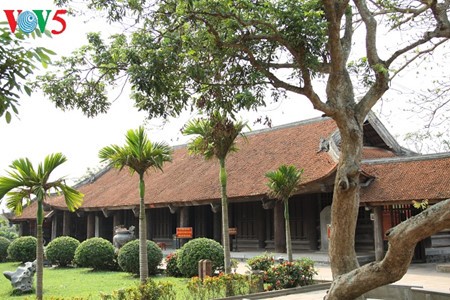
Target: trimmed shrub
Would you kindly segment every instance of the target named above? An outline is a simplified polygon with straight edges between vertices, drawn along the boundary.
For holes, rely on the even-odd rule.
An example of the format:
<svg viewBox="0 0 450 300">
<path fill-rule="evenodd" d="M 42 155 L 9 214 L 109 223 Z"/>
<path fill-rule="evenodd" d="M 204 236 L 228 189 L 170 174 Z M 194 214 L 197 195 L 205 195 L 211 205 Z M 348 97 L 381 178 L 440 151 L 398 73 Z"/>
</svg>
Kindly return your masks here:
<svg viewBox="0 0 450 300">
<path fill-rule="evenodd" d="M 294 262 L 285 262 L 281 264 L 274 266 L 267 271 L 264 280 L 268 284 L 267 289 L 270 290 L 276 289 L 275 290 L 290 288 L 300 286 L 311 285 L 313 282 L 313 276 L 317 274 L 317 272 L 314 268 L 314 263 L 311 259 L 307 258 L 303 258 Z"/>
<path fill-rule="evenodd" d="M 178 250 L 177 265 L 184 277 L 190 277 L 198 275 L 198 264 L 199 260 L 206 259 L 211 260 L 213 272 L 217 269 L 222 268 L 224 264 L 224 260 L 223 247 L 217 242 L 211 239 L 205 238 L 198 238 L 190 241 L 184 245 Z"/>
<path fill-rule="evenodd" d="M 72 263 L 74 258 L 75 252 L 80 243 L 77 239 L 67 236 L 62 236 L 56 238 L 50 242 L 47 246 L 45 250 L 46 258 L 53 263 L 58 265 L 64 267 Z"/>
<path fill-rule="evenodd" d="M 36 251 L 37 239 L 32 236 L 24 236 L 16 239 L 10 244 L 7 251 L 8 253 L 8 257 L 13 261 L 19 261 L 23 263 L 30 261 L 31 262 L 36 259 Z"/>
<path fill-rule="evenodd" d="M 160 281 L 156 282 L 148 278 L 144 284 L 140 284 L 127 288 L 117 290 L 112 292 L 111 294 L 101 293 L 100 296 L 102 300 L 143 300 L 141 299 L 150 300 L 176 300 L 176 292 L 172 283 L 168 282 Z"/>
<path fill-rule="evenodd" d="M 180 270 L 177 265 L 177 263 L 178 251 L 174 251 L 176 252 L 171 253 L 166 256 L 166 275 L 174 277 L 182 277 L 182 274 Z"/>
<path fill-rule="evenodd" d="M 128 242 L 119 250 L 118 259 L 118 263 L 120 267 L 123 271 L 135 274 L 139 274 L 139 240 L 135 240 Z M 161 263 L 163 256 L 162 251 L 155 242 L 147 240 L 147 247 L 148 269 L 149 275 L 157 274 L 157 266 Z"/>
<path fill-rule="evenodd" d="M 268 271 L 274 264 L 274 257 L 266 253 L 265 254 L 256 256 L 247 260 L 247 262 L 251 269 L 252 270 Z"/>
<path fill-rule="evenodd" d="M 5 262 L 8 255 L 7 250 L 10 244 L 11 244 L 10 240 L 4 237 L 0 237 L 0 262 Z"/>
<path fill-rule="evenodd" d="M 114 252 L 114 248 L 112 244 L 108 240 L 101 238 L 95 237 L 86 240 L 81 243 L 76 249 L 74 258 L 74 262 L 77 266 L 84 267 L 92 268 L 95 270 L 109 270 L 114 269 L 115 264 L 114 261 L 115 256 Z"/>
</svg>

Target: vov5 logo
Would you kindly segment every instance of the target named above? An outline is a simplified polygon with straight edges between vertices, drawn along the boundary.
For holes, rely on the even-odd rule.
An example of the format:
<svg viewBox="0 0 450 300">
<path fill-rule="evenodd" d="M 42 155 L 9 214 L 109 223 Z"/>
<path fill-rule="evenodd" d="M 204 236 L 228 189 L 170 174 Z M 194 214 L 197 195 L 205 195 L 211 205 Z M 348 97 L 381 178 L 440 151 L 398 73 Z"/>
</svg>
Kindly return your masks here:
<svg viewBox="0 0 450 300">
<path fill-rule="evenodd" d="M 10 28 L 12 33 L 15 33 L 17 26 L 23 33 L 32 33 L 38 26 L 41 33 L 45 33 L 44 32 L 48 23 L 51 22 L 53 28 L 57 27 L 56 28 L 60 30 L 52 29 L 51 33 L 56 35 L 61 33 L 65 31 L 66 27 L 66 22 L 63 18 L 62 15 L 66 14 L 66 10 L 56 10 L 56 11 L 51 18 L 52 10 L 28 10 L 24 11 L 20 10 L 4 10 Z M 56 23 L 55 26 L 52 24 Z"/>
</svg>

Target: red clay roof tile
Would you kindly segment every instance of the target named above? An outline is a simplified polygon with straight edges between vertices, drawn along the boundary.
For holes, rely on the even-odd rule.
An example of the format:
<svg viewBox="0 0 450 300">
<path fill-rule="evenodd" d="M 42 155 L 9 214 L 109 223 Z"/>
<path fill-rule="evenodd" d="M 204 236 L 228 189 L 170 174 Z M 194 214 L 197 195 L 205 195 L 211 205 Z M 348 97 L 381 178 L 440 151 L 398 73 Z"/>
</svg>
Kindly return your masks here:
<svg viewBox="0 0 450 300">
<path fill-rule="evenodd" d="M 361 202 L 377 204 L 390 202 L 409 203 L 413 200 L 442 200 L 450 197 L 450 154 L 445 155 L 427 155 L 415 157 L 395 158 L 391 159 L 367 161 L 363 164 L 362 169 L 375 177 L 374 181 L 367 187 L 361 189 Z"/>
</svg>

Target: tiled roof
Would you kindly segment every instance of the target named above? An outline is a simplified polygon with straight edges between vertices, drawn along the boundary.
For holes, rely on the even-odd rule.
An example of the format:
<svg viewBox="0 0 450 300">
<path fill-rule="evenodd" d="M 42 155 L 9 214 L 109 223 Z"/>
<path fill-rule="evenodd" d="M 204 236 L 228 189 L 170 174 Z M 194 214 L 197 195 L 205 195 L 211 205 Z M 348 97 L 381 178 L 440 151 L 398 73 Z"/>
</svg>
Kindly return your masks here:
<svg viewBox="0 0 450 300">
<path fill-rule="evenodd" d="M 335 123 L 330 119 L 315 119 L 309 121 L 252 133 L 247 136 L 247 142 L 239 138 L 238 143 L 239 151 L 228 156 L 226 164 L 228 176 L 228 195 L 231 201 L 248 197 L 265 195 L 269 189 L 264 185 L 267 181 L 264 175 L 267 171 L 276 169 L 282 164 L 292 164 L 304 169 L 303 185 L 319 180 L 333 173 L 336 163 L 327 152 L 318 152 L 320 138 L 328 138 L 336 129 Z M 165 165 L 162 172 L 156 172 L 152 170 L 145 176 L 146 186 L 145 201 L 148 206 L 163 206 L 170 203 L 183 205 L 188 205 L 215 201 L 220 199 L 219 175 L 219 165 L 216 159 L 206 161 L 201 157 L 193 157 L 188 154 L 185 146 L 174 148 L 173 162 Z M 132 177 L 126 169 L 119 171 L 112 169 L 106 172 L 93 182 L 79 187 L 80 191 L 86 195 L 82 208 L 87 210 L 92 209 L 136 206 L 139 202 L 138 191 L 138 178 L 135 173 Z M 61 209 L 65 207 L 60 196 L 48 203 Z"/>
<path fill-rule="evenodd" d="M 431 201 L 450 198 L 450 154 L 439 155 L 426 155 L 413 157 L 395 158 L 390 158 L 382 160 L 368 160 L 363 162 L 362 169 L 366 172 L 375 177 L 374 181 L 367 187 L 361 188 L 361 202 L 366 203 L 380 204 L 390 202 L 409 203 L 413 200 L 422 200 L 427 199 Z"/>
</svg>

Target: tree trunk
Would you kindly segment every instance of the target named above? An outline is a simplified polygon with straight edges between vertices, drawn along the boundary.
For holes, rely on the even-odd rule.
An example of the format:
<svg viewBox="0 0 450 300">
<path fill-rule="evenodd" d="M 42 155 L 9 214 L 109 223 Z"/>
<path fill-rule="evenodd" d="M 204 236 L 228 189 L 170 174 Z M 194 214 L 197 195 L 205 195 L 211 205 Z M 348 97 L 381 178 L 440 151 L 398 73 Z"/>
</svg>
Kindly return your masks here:
<svg viewBox="0 0 450 300">
<path fill-rule="evenodd" d="M 140 194 L 140 199 L 139 222 L 139 254 L 140 276 L 140 282 L 143 283 L 147 280 L 148 276 L 148 268 L 147 245 L 147 234 L 146 219 L 144 197 L 145 189 L 144 174 L 140 174 L 139 190 Z"/>
<path fill-rule="evenodd" d="M 345 112 L 339 116 L 334 116 L 340 131 L 342 141 L 340 155 L 335 182 L 331 214 L 331 235 L 329 245 L 329 253 L 332 272 L 334 278 L 339 275 L 347 273 L 359 267 L 354 245 L 355 239 L 355 233 L 360 199 L 359 196 L 359 185 L 360 163 L 362 154 L 363 136 L 363 130 L 361 122 L 350 112 L 346 114 Z"/>
<path fill-rule="evenodd" d="M 225 274 L 231 274 L 231 262 L 230 251 L 229 228 L 228 203 L 227 194 L 227 175 L 225 165 L 225 159 L 219 159 L 220 165 L 220 173 L 221 195 L 222 221 L 222 239 L 224 250 L 224 270 Z M 227 281 L 226 286 L 226 297 L 233 296 L 232 282 Z"/>
<path fill-rule="evenodd" d="M 379 262 L 375 262 L 365 265 L 346 274 L 336 277 L 327 295 L 327 300 L 346 299 L 353 299 L 377 287 L 398 281 L 407 271 L 414 253 L 415 246 L 418 242 L 435 233 L 450 227 L 450 199 L 446 200 L 432 206 L 421 213 L 401 223 L 387 232 L 389 248 L 383 260 Z"/>
<path fill-rule="evenodd" d="M 222 221 L 222 241 L 224 249 L 224 270 L 225 274 L 231 274 L 230 246 L 229 235 L 228 231 L 229 227 L 228 206 L 227 193 L 227 175 L 225 165 L 225 159 L 219 159 L 220 165 L 220 173 L 221 195 Z"/>
<path fill-rule="evenodd" d="M 37 280 L 36 285 L 36 300 L 43 300 L 43 200 L 38 198 L 37 202 L 38 206 L 37 211 L 37 229 L 36 236 L 37 240 L 36 249 L 36 276 Z"/>
<path fill-rule="evenodd" d="M 288 204 L 289 199 L 285 199 L 283 200 L 284 204 L 284 211 L 286 238 L 286 245 L 288 261 L 291 262 L 293 261 L 292 245 L 291 236 L 290 226 L 289 207 L 289 202 Z"/>
</svg>

